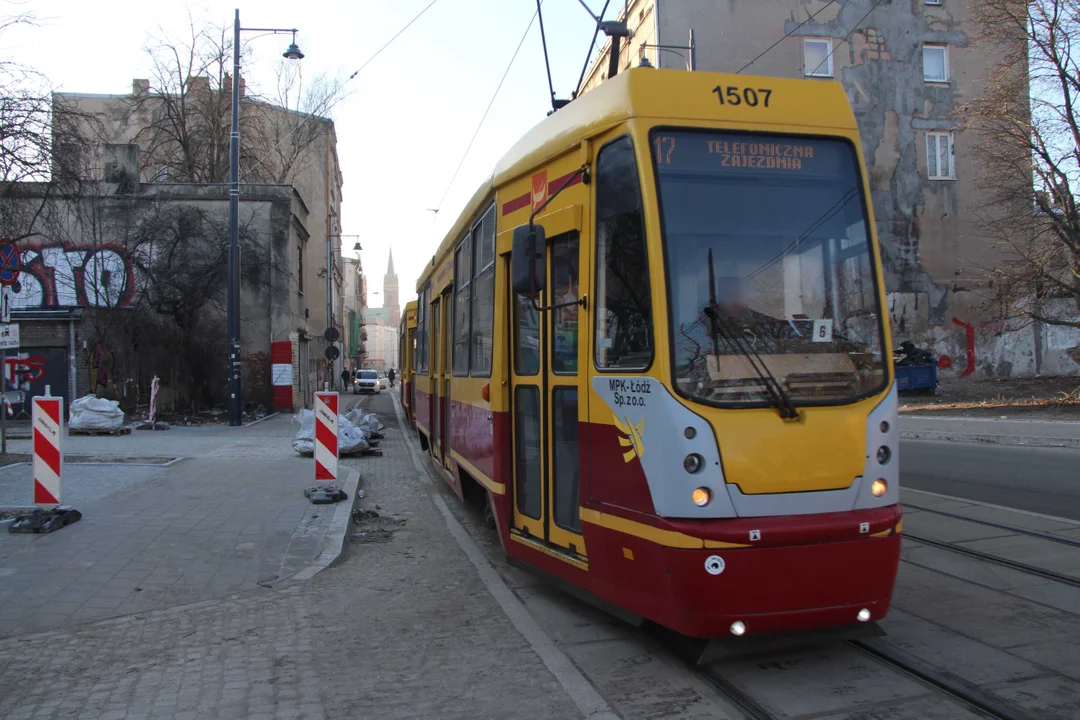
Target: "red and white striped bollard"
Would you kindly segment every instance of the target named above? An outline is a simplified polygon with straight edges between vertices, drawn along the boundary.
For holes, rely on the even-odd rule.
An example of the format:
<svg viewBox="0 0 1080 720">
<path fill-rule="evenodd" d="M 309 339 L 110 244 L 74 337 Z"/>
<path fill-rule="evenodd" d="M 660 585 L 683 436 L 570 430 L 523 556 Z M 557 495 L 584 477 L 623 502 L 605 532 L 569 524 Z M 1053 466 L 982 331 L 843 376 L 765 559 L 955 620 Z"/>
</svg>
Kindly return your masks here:
<svg viewBox="0 0 1080 720">
<path fill-rule="evenodd" d="M 315 427 L 314 457 L 315 463 L 315 480 L 333 482 L 337 481 L 339 452 L 338 433 L 338 392 L 316 392 L 314 405 Z"/>
<path fill-rule="evenodd" d="M 61 491 L 63 419 L 63 399 L 58 397 L 33 397 L 32 416 L 33 448 L 34 504 L 57 505 L 61 502 Z"/>
</svg>

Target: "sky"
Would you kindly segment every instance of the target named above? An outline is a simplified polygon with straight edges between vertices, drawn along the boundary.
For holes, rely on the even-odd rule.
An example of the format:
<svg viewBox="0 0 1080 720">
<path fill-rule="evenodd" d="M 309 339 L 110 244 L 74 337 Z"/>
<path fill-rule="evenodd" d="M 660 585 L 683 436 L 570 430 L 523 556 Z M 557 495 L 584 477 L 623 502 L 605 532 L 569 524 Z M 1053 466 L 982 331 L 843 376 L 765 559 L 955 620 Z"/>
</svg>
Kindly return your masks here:
<svg viewBox="0 0 1080 720">
<path fill-rule="evenodd" d="M 393 247 L 402 305 L 415 296 L 415 280 L 462 209 L 505 151 L 544 116 L 551 107 L 538 22 L 534 22 L 452 186 L 450 181 L 536 9 L 536 0 L 439 0 L 346 86 L 346 96 L 328 113 L 335 121 L 343 180 L 342 235 L 360 235 L 362 264 L 368 280 L 368 306 L 379 306 L 389 250 Z M 242 27 L 297 27 L 305 73 L 352 74 L 432 0 L 395 0 L 283 2 L 279 0 L 173 3 L 115 0 L 105 5 L 78 0 L 0 0 L 0 15 L 33 12 L 41 21 L 37 28 L 18 27 L 5 34 L 1 54 L 44 73 L 56 91 L 115 94 L 131 93 L 132 79 L 150 77 L 146 48 L 150 35 L 184 37 L 190 15 L 196 22 L 231 26 L 235 9 L 239 8 Z M 563 99 L 573 92 L 591 42 L 595 23 L 578 0 L 543 0 L 543 19 L 556 95 Z M 243 34 L 250 50 L 243 60 L 245 81 L 256 91 L 273 89 L 275 64 L 290 37 Z M 343 253 L 351 256 L 355 237 L 342 239 Z M 623 3 L 613 0 L 606 16 L 612 19 Z M 596 13 L 604 0 L 583 0 Z"/>
</svg>

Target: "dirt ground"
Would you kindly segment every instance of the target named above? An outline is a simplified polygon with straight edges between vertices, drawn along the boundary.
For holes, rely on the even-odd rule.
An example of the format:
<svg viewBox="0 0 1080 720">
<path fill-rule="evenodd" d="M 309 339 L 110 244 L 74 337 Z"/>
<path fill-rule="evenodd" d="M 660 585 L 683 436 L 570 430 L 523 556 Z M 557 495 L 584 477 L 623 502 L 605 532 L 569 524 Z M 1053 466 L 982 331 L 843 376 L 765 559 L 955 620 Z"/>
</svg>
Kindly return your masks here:
<svg viewBox="0 0 1080 720">
<path fill-rule="evenodd" d="M 1057 421 L 1080 421 L 1080 376 L 1048 377 L 971 380 L 942 380 L 934 395 L 900 394 L 900 412 L 924 415 L 942 415 L 968 417 L 1004 417 L 1010 419 L 1023 419 Z"/>
</svg>

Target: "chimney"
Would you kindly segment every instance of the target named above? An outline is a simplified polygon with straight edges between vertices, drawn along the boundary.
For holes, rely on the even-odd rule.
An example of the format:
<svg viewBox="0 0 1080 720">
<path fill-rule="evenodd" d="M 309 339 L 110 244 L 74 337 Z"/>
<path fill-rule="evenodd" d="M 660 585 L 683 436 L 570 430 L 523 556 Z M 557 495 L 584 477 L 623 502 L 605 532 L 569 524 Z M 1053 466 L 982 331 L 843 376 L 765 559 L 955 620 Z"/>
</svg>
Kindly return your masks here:
<svg viewBox="0 0 1080 720">
<path fill-rule="evenodd" d="M 132 84 L 132 95 L 137 96 L 148 94 L 150 87 L 150 81 L 147 79 L 133 79 Z"/>
<path fill-rule="evenodd" d="M 242 98 L 246 96 L 246 83 L 243 77 L 240 77 L 239 96 Z"/>
<path fill-rule="evenodd" d="M 189 76 L 186 85 L 186 92 L 190 93 L 209 92 L 209 77 L 203 76 Z"/>
<path fill-rule="evenodd" d="M 222 90 L 223 94 L 228 95 L 231 93 L 232 87 L 232 76 L 228 73 L 224 73 L 222 84 Z"/>
</svg>

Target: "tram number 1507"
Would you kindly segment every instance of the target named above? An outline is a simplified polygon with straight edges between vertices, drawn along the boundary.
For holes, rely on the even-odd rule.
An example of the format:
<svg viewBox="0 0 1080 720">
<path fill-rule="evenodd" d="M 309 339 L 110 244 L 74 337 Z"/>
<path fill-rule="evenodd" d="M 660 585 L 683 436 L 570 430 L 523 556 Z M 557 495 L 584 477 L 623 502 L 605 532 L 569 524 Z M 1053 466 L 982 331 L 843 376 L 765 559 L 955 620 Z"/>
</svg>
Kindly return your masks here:
<svg viewBox="0 0 1080 720">
<path fill-rule="evenodd" d="M 761 88 L 757 89 L 732 86 L 723 87 L 718 85 L 711 91 L 716 94 L 721 105 L 740 105 L 744 103 L 751 107 L 769 107 L 769 102 L 772 90 Z"/>
</svg>

